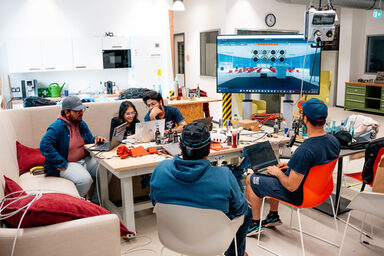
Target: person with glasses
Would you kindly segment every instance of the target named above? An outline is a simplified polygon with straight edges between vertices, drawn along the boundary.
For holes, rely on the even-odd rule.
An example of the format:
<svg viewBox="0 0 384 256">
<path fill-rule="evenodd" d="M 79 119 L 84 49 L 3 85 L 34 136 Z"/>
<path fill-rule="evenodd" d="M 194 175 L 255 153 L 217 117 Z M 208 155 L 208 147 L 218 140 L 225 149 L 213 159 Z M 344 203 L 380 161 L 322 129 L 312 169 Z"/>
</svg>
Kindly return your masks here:
<svg viewBox="0 0 384 256">
<path fill-rule="evenodd" d="M 118 126 L 126 122 L 127 123 L 126 128 L 127 126 L 126 131 L 124 135 L 124 139 L 128 138 L 134 138 L 135 130 L 135 124 L 141 122 L 138 120 L 138 116 L 136 108 L 132 102 L 130 101 L 123 101 L 120 105 L 119 112 L 117 117 L 113 117 L 111 121 L 110 132 L 109 140 L 111 141 L 112 139 L 114 129 Z"/>
<path fill-rule="evenodd" d="M 71 181 L 75 184 L 80 196 L 84 197 L 92 185 L 93 179 L 96 175 L 98 165 L 96 160 L 90 156 L 84 148 L 84 144 L 90 144 L 105 141 L 105 138 L 93 136 L 87 125 L 82 119 L 87 106 L 83 105 L 80 99 L 75 96 L 69 96 L 64 99 L 62 103 L 62 111 L 58 116 L 56 121 L 51 124 L 48 128 L 40 143 L 40 150 L 46 159 L 44 165 L 46 176 L 51 176 L 62 177 Z M 96 191 L 92 196 L 91 201 L 98 204 L 98 197 Z"/>
<path fill-rule="evenodd" d="M 163 100 L 161 95 L 155 91 L 148 91 L 143 94 L 143 100 L 149 109 L 149 110 L 145 117 L 144 116 L 144 121 L 151 121 L 161 119 L 165 119 L 165 132 L 167 132 L 171 129 L 175 128 L 177 124 L 177 132 L 181 132 L 183 130 L 183 126 L 187 124 L 184 118 L 179 109 L 173 106 L 166 106 L 163 104 Z"/>
</svg>

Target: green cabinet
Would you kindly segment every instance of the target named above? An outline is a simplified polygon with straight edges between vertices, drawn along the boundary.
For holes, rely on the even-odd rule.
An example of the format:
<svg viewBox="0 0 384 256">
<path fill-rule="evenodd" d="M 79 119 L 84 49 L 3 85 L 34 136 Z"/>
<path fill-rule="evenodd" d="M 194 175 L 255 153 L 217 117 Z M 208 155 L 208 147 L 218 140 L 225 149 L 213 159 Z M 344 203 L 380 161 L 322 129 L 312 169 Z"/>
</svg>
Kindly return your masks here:
<svg viewBox="0 0 384 256">
<path fill-rule="evenodd" d="M 345 96 L 344 109 L 352 109 L 366 111 L 376 113 L 384 113 L 384 85 L 376 84 L 352 83 L 346 83 L 345 92 Z"/>
</svg>

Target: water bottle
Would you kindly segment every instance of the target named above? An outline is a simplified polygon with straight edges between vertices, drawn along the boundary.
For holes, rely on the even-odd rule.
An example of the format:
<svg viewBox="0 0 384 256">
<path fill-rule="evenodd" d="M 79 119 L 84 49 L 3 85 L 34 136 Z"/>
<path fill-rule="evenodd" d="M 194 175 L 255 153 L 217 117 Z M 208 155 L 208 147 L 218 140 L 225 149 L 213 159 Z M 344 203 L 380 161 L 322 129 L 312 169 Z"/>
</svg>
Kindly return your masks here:
<svg viewBox="0 0 384 256">
<path fill-rule="evenodd" d="M 307 137 L 307 129 L 305 125 L 302 125 L 302 135 L 303 137 Z"/>
<path fill-rule="evenodd" d="M 233 128 L 235 129 L 239 128 L 239 120 L 236 113 L 235 115 L 234 113 L 234 118 L 232 122 Z"/>
<path fill-rule="evenodd" d="M 334 135 L 336 132 L 336 121 L 333 121 L 332 124 L 331 133 Z"/>
<path fill-rule="evenodd" d="M 103 89 L 104 91 L 104 87 L 102 81 L 100 81 L 100 83 L 99 90 L 100 88 L 99 94 L 103 94 L 104 93 Z"/>
<path fill-rule="evenodd" d="M 340 131 L 344 131 L 345 129 L 344 122 L 341 122 L 340 129 Z"/>
<path fill-rule="evenodd" d="M 287 131 L 288 126 L 285 120 L 286 119 L 282 119 L 282 121 L 280 125 L 282 132 L 283 130 L 283 135 L 287 135 L 288 131 L 288 129 Z"/>
<path fill-rule="evenodd" d="M 199 84 L 197 84 L 196 92 L 197 96 L 197 98 L 200 98 L 200 91 Z"/>
<path fill-rule="evenodd" d="M 157 145 L 161 144 L 161 135 L 159 130 L 159 126 L 157 125 L 156 125 L 155 140 L 155 141 Z"/>
<path fill-rule="evenodd" d="M 275 121 L 273 128 L 274 134 L 278 134 L 279 130 L 278 121 L 276 118 Z"/>
<path fill-rule="evenodd" d="M 349 133 L 350 133 L 352 137 L 354 136 L 354 132 L 353 121 L 350 121 Z"/>
</svg>

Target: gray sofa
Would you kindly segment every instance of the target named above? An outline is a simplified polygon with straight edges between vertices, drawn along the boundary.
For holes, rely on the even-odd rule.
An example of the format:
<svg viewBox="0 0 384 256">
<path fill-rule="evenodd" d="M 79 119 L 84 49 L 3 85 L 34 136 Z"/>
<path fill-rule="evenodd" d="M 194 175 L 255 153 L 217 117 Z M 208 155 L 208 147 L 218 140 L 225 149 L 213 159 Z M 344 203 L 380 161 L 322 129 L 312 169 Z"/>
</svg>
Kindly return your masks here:
<svg viewBox="0 0 384 256">
<path fill-rule="evenodd" d="M 75 220 L 52 225 L 33 228 L 20 229 L 14 255 L 42 256 L 47 255 L 98 255 L 102 256 L 109 255 L 121 255 L 119 220 L 115 214 L 106 215 Z M 19 176 L 19 170 L 17 161 L 16 146 L 16 140 L 28 147 L 38 148 L 42 137 L 45 133 L 48 126 L 56 119 L 60 112 L 62 106 L 48 106 L 31 108 L 0 111 L 0 181 L 1 185 L 0 192 L 0 202 L 4 196 L 4 175 L 14 180 L 25 190 L 35 189 L 59 191 L 79 196 L 73 182 L 57 177 L 45 177 L 45 175 L 32 175 L 28 173 Z M 110 121 L 113 116 L 117 115 L 121 101 L 114 102 L 88 103 L 89 107 L 85 113 L 83 118 L 94 135 L 109 137 Z M 9 228 L 0 228 L 0 256 L 10 254 L 14 237 L 17 229 Z M 135 105 L 139 114 L 139 118 L 142 122 L 147 111 L 142 99 L 131 100 Z"/>
</svg>

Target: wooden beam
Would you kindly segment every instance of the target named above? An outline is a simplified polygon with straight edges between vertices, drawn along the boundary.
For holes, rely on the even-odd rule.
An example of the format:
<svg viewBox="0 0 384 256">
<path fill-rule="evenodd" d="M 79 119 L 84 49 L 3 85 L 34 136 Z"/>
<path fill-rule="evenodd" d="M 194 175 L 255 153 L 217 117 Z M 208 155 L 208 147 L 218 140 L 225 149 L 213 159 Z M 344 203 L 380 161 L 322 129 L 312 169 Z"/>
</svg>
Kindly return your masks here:
<svg viewBox="0 0 384 256">
<path fill-rule="evenodd" d="M 174 45 L 174 18 L 173 11 L 171 10 L 168 11 L 169 15 L 169 21 L 170 33 L 171 51 L 172 64 L 173 76 L 173 80 L 175 77 L 175 62 Z"/>
</svg>

